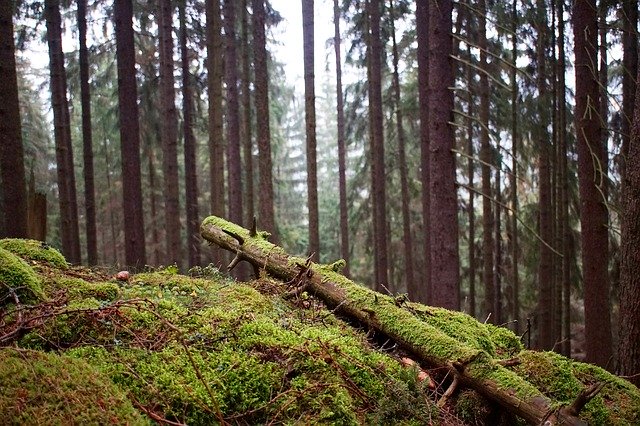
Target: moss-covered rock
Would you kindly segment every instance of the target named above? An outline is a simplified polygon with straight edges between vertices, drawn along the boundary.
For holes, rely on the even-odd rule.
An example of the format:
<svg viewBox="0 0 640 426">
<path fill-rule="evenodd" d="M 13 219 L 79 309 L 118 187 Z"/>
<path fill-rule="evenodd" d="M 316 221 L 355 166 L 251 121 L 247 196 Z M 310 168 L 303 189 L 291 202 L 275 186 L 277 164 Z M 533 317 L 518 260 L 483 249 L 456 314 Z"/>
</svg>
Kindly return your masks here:
<svg viewBox="0 0 640 426">
<path fill-rule="evenodd" d="M 41 241 L 26 239 L 13 239 L 9 238 L 0 240 L 0 248 L 3 248 L 19 256 L 24 259 L 29 260 L 46 263 L 53 267 L 61 269 L 67 269 L 69 266 L 63 255 L 56 249 Z"/>
<path fill-rule="evenodd" d="M 6 348 L 0 350 L 0 407 L 3 424 L 12 425 L 57 424 L 119 424 L 142 425 L 151 423 L 132 406 L 125 392 L 111 382 L 108 377 L 80 359 L 35 351 Z"/>
<path fill-rule="evenodd" d="M 0 300 L 6 303 L 13 303 L 10 290 L 15 291 L 19 298 L 21 303 L 33 303 L 44 299 L 45 295 L 42 289 L 40 280 L 31 267 L 25 262 L 14 254 L 4 249 L 0 248 Z"/>
</svg>

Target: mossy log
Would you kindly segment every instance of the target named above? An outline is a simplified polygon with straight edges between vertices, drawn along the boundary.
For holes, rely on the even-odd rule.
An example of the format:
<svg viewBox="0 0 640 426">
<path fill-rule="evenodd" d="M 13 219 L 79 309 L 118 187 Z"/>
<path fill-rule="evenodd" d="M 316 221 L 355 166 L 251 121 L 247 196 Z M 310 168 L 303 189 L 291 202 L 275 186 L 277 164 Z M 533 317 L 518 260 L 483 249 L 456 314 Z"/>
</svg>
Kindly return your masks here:
<svg viewBox="0 0 640 426">
<path fill-rule="evenodd" d="M 531 424 L 562 424 L 573 425 L 586 424 L 592 417 L 581 418 L 581 410 L 602 388 L 603 382 L 589 387 L 585 381 L 574 381 L 575 386 L 567 392 L 571 399 L 552 397 L 554 391 L 540 390 L 540 383 L 527 379 L 518 369 L 518 355 L 532 352 L 522 350 L 522 346 L 516 336 L 506 330 L 477 322 L 466 314 L 430 307 L 407 301 L 405 297 L 394 297 L 378 293 L 355 283 L 340 274 L 341 261 L 330 265 L 315 264 L 305 259 L 288 255 L 283 249 L 267 241 L 268 233 L 247 229 L 213 216 L 202 222 L 201 234 L 208 241 L 236 254 L 232 266 L 243 260 L 274 277 L 290 283 L 291 289 L 285 297 L 308 291 L 323 300 L 335 313 L 359 322 L 374 331 L 393 340 L 425 365 L 449 369 L 458 379 L 459 384 L 474 390 Z M 614 406 L 631 405 L 621 422 L 633 423 L 634 419 L 640 420 L 640 394 L 636 388 L 604 372 L 597 377 L 621 392 L 620 403 L 613 402 Z M 559 364 L 552 358 L 553 365 Z"/>
</svg>

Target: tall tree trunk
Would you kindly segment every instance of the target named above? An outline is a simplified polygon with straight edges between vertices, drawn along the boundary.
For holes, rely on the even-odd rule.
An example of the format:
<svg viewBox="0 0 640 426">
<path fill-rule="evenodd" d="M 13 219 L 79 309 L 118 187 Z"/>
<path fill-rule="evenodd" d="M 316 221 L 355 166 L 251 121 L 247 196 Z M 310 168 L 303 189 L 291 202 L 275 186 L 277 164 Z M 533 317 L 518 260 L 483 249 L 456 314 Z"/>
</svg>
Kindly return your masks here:
<svg viewBox="0 0 640 426">
<path fill-rule="evenodd" d="M 80 251 L 76 189 L 68 102 L 67 97 L 67 86 L 62 45 L 61 20 L 59 0 L 46 0 L 45 5 L 45 13 L 47 29 L 47 40 L 49 47 L 50 69 L 50 84 L 52 96 L 52 107 L 54 115 L 54 130 L 56 145 L 56 152 L 57 172 L 60 202 L 60 211 L 63 251 L 68 260 L 72 263 L 81 263 Z"/>
<path fill-rule="evenodd" d="M 181 0 L 179 4 L 180 35 L 182 80 L 183 121 L 184 135 L 185 193 L 186 219 L 188 258 L 189 268 L 200 265 L 200 239 L 199 232 L 197 171 L 196 158 L 196 143 L 193 131 L 193 111 L 191 81 L 189 69 L 189 53 L 187 44 L 186 5 L 186 0 Z"/>
<path fill-rule="evenodd" d="M 252 0 L 253 16 L 253 35 L 255 82 L 255 94 L 258 154 L 259 174 L 259 219 L 260 227 L 272 233 L 272 241 L 278 241 L 274 213 L 274 195 L 272 169 L 271 138 L 269 116 L 269 85 L 267 59 L 265 25 L 266 14 L 264 0 Z"/>
<path fill-rule="evenodd" d="M 602 259 L 601 250 L 607 243 L 607 210 L 597 184 L 602 181 L 602 169 L 594 166 L 600 150 L 600 140 L 601 125 L 598 115 L 598 89 L 597 72 L 594 68 L 598 42 L 596 0 L 576 0 L 573 12 L 573 21 L 575 45 L 576 117 L 579 189 L 580 193 L 580 215 L 582 231 L 582 259 L 584 282 L 586 348 L 588 361 L 604 367 L 609 366 L 612 352 L 609 287 L 606 262 Z"/>
<path fill-rule="evenodd" d="M 413 301 L 424 303 L 431 303 L 432 298 L 431 271 L 431 247 L 430 239 L 431 231 L 430 208 L 430 148 L 429 125 L 429 98 L 428 85 L 430 69 L 429 60 L 429 11 L 430 7 L 428 1 L 417 1 L 416 6 L 416 22 L 418 77 L 419 110 L 420 122 L 421 176 L 422 192 L 421 196 L 423 215 L 423 239 L 425 258 L 425 265 L 424 284 L 418 288 L 416 294 L 408 294 Z"/>
<path fill-rule="evenodd" d="M 80 82 L 82 117 L 83 152 L 84 168 L 84 187 L 86 223 L 87 259 L 89 265 L 97 265 L 97 260 L 96 209 L 95 204 L 93 153 L 91 117 L 91 111 L 89 77 L 89 69 L 88 52 L 86 42 L 87 23 L 86 18 L 87 0 L 78 0 L 77 9 L 77 13 L 79 45 Z"/>
<path fill-rule="evenodd" d="M 494 230 L 495 234 L 494 239 L 495 246 L 494 257 L 494 284 L 495 294 L 493 310 L 495 316 L 494 320 L 496 324 L 501 324 L 504 322 L 502 308 L 503 293 L 502 290 L 502 234 L 501 215 L 503 202 L 501 190 L 501 171 L 500 173 L 501 164 L 498 162 L 495 172 L 495 193 L 496 205 L 494 211 L 495 216 L 494 223 Z M 500 152 L 500 145 L 499 140 L 496 143 L 496 151 Z"/>
<path fill-rule="evenodd" d="M 541 240 L 539 244 L 540 258 L 538 266 L 538 295 L 537 318 L 538 333 L 537 348 L 551 350 L 556 342 L 553 325 L 553 253 L 550 246 L 553 242 L 552 223 L 552 196 L 550 164 L 550 148 L 549 136 L 546 130 L 550 116 L 547 111 L 547 105 L 546 58 L 545 54 L 546 44 L 545 34 L 548 30 L 546 16 L 546 6 L 544 0 L 538 0 L 538 8 L 536 52 L 538 65 L 536 82 L 538 91 L 538 132 L 536 136 L 539 150 L 539 198 L 538 202 L 539 216 L 539 234 Z"/>
<path fill-rule="evenodd" d="M 475 179 L 475 165 L 473 140 L 474 134 L 473 123 L 474 103 L 473 89 L 468 91 L 468 106 L 466 122 L 467 126 L 467 177 L 469 189 L 468 216 L 469 225 L 468 228 L 469 235 L 468 240 L 468 254 L 469 268 L 468 272 L 469 278 L 469 315 L 475 318 L 476 314 L 476 244 L 475 237 L 476 229 L 474 179 Z M 472 67 L 468 63 L 465 67 L 466 79 L 470 89 L 473 84 Z M 469 44 L 467 46 L 467 57 L 471 58 L 471 48 Z M 471 19 L 467 21 L 470 29 Z"/>
<path fill-rule="evenodd" d="M 241 38 L 240 43 L 242 55 L 241 83 L 242 105 L 242 141 L 244 161 L 243 166 L 246 186 L 244 199 L 245 223 L 250 224 L 255 216 L 254 195 L 254 173 L 253 150 L 252 125 L 251 92 L 251 74 L 250 47 L 252 42 L 249 38 L 249 30 L 247 6 L 247 0 L 242 0 L 241 5 Z"/>
<path fill-rule="evenodd" d="M 345 260 L 346 265 L 342 272 L 348 277 L 349 275 L 349 242 L 348 211 L 346 187 L 346 171 L 345 126 L 344 105 L 342 81 L 341 45 L 340 24 L 340 10 L 338 0 L 334 0 L 334 44 L 336 64 L 337 131 L 338 147 L 339 197 L 340 219 L 341 257 Z M 415 294 L 416 289 L 408 289 L 409 295 Z"/>
<path fill-rule="evenodd" d="M 175 102 L 175 87 L 173 53 L 173 27 L 172 23 L 173 9 L 171 0 L 159 0 L 159 23 L 158 27 L 159 39 L 160 86 L 161 122 L 162 131 L 161 135 L 163 150 L 163 164 L 164 186 L 163 190 L 165 206 L 166 258 L 167 265 L 175 263 L 181 268 L 183 262 L 182 255 L 179 192 L 179 176 L 177 156 L 178 134 L 177 112 Z"/>
<path fill-rule="evenodd" d="M 369 110 L 371 150 L 371 162 L 373 205 L 374 264 L 375 278 L 375 289 L 383 292 L 388 283 L 388 267 L 386 209 L 386 199 L 384 153 L 381 70 L 382 48 L 380 29 L 380 16 L 382 4 L 381 0 L 370 0 L 368 4 L 368 11 L 370 27 L 369 42 L 369 59 L 370 75 L 369 84 Z"/>
<path fill-rule="evenodd" d="M 623 92 L 622 145 L 623 166 L 629 155 L 629 145 L 631 130 L 631 125 L 634 113 L 636 78 L 638 67 L 638 35 L 637 31 L 638 21 L 638 0 L 626 0 L 622 2 L 623 12 Z M 624 175 L 624 167 L 622 172 Z"/>
<path fill-rule="evenodd" d="M 222 94 L 223 64 L 223 52 L 222 23 L 220 5 L 220 0 L 206 0 L 206 20 L 207 42 L 208 101 L 209 101 L 208 113 L 209 141 L 208 139 L 210 171 L 210 207 L 212 214 L 225 217 L 224 176 L 224 154 Z"/>
<path fill-rule="evenodd" d="M 487 49 L 486 26 L 486 2 L 482 0 L 477 4 L 480 10 L 478 18 L 479 22 L 478 32 L 480 52 L 480 68 L 486 72 L 480 72 L 480 145 L 480 153 L 482 177 L 482 207 L 483 215 L 482 219 L 483 235 L 483 261 L 484 315 L 488 316 L 490 322 L 495 323 L 496 319 L 494 310 L 495 288 L 493 264 L 494 248 L 493 234 L 494 220 L 492 201 L 491 172 L 492 154 L 489 136 L 489 111 L 490 107 L 489 86 L 487 71 Z"/>
<path fill-rule="evenodd" d="M 313 257 L 313 261 L 318 261 L 320 257 L 318 197 L 317 186 L 316 134 L 315 90 L 314 75 L 314 0 L 302 0 L 303 41 L 305 100 L 306 143 L 307 157 L 307 180 L 308 202 L 309 252 Z"/>
<path fill-rule="evenodd" d="M 118 81 L 119 112 L 122 166 L 123 188 L 123 198 L 125 245 L 125 259 L 126 265 L 135 268 L 140 268 L 146 264 L 146 256 L 142 202 L 139 127 L 133 26 L 133 9 L 131 0 L 115 0 L 114 12 L 115 18 L 116 49 Z"/>
<path fill-rule="evenodd" d="M 153 264 L 158 265 L 162 264 L 163 258 L 161 250 L 160 235 L 159 236 L 158 225 L 157 204 L 156 200 L 157 178 L 156 170 L 154 162 L 154 156 L 153 151 L 149 145 L 147 152 L 148 172 L 150 199 L 149 201 L 150 213 L 152 220 L 149 226 L 151 229 L 151 247 L 153 254 Z"/>
<path fill-rule="evenodd" d="M 403 232 L 404 258 L 404 265 L 407 289 L 411 288 L 413 293 L 415 293 L 417 284 L 414 280 L 413 259 L 413 244 L 410 225 L 411 221 L 410 216 L 409 204 L 410 200 L 407 175 L 408 171 L 405 148 L 405 136 L 403 126 L 403 118 L 401 106 L 401 94 L 398 67 L 399 58 L 394 23 L 395 18 L 393 0 L 389 0 L 391 19 L 391 30 L 393 61 L 393 77 L 394 99 L 396 111 L 396 123 L 398 135 L 398 150 L 400 174 L 402 209 Z"/>
<path fill-rule="evenodd" d="M 23 238 L 27 237 L 27 191 L 24 166 L 24 155 L 22 141 L 20 112 L 16 68 L 13 25 L 13 1 L 1 1 L 0 6 L 0 76 L 0 140 L 0 175 L 2 183 L 3 204 L 0 208 L 3 217 L 0 221 L 0 236 Z"/>
<path fill-rule="evenodd" d="M 510 201 L 513 214 L 510 215 L 510 226 L 509 230 L 510 234 L 511 272 L 512 272 L 510 285 L 512 294 L 510 314 L 514 323 L 513 328 L 517 335 L 520 329 L 519 323 L 520 311 L 519 297 L 520 297 L 518 254 L 519 256 L 518 231 L 518 223 L 517 219 L 518 211 L 518 141 L 518 116 L 517 105 L 518 99 L 517 70 L 516 66 L 518 57 L 517 36 L 518 21 L 517 0 L 513 0 L 512 7 L 512 66 L 510 75 L 512 92 L 511 103 L 511 138 L 512 146 L 511 157 L 512 155 L 510 182 L 511 192 L 511 197 Z"/>
<path fill-rule="evenodd" d="M 629 140 L 625 171 L 622 186 L 622 198 L 623 210 L 621 224 L 621 260 L 620 283 L 620 322 L 618 356 L 620 374 L 628 377 L 631 382 L 640 387 L 640 84 L 636 88 L 634 120 L 631 135 Z M 640 80 L 640 72 L 636 76 Z"/>
<path fill-rule="evenodd" d="M 227 149 L 229 209 L 229 219 L 236 223 L 242 223 L 243 219 L 242 192 L 242 168 L 240 150 L 240 137 L 238 79 L 236 48 L 236 33 L 235 29 L 236 19 L 236 4 L 232 1 L 224 1 L 225 57 L 225 69 L 227 116 Z"/>
<path fill-rule="evenodd" d="M 431 276 L 430 280 L 433 285 L 433 305 L 456 310 L 460 308 L 459 275 L 457 198 L 455 182 L 455 159 L 453 151 L 455 147 L 454 131 L 452 126 L 454 103 L 452 88 L 453 84 L 452 53 L 452 0 L 443 0 L 429 9 L 429 63 L 430 67 L 429 80 L 429 104 L 430 170 L 430 186 L 431 198 L 430 205 L 431 227 L 430 238 L 431 260 Z"/>
</svg>

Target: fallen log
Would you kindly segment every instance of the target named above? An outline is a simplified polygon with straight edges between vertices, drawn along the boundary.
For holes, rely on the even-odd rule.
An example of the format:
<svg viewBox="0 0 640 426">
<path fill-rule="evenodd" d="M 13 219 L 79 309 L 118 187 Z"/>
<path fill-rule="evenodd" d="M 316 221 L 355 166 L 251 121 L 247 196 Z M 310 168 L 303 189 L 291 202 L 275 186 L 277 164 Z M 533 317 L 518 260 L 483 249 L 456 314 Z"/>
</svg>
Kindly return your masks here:
<svg viewBox="0 0 640 426">
<path fill-rule="evenodd" d="M 434 367 L 446 368 L 455 375 L 460 386 L 471 388 L 531 424 L 555 424 L 578 425 L 587 424 L 580 417 L 580 411 L 602 389 L 602 385 L 589 388 L 575 389 L 575 401 L 569 404 L 553 400 L 536 386 L 516 373 L 518 362 L 511 354 L 506 354 L 510 359 L 497 357 L 497 353 L 500 345 L 481 336 L 487 334 L 488 325 L 481 324 L 465 314 L 408 302 L 404 296 L 394 297 L 378 293 L 355 283 L 341 275 L 339 271 L 344 262 L 337 262 L 331 265 L 316 264 L 307 259 L 288 255 L 284 250 L 268 241 L 268 233 L 257 231 L 255 225 L 249 230 L 212 215 L 201 224 L 201 235 L 208 241 L 236 254 L 230 268 L 243 260 L 253 265 L 254 269 L 264 271 L 273 277 L 289 283 L 293 288 L 282 296 L 293 297 L 305 290 L 323 300 L 336 314 L 355 320 L 372 330 L 391 339 L 414 356 L 420 363 Z M 454 323 L 463 323 L 469 330 L 460 334 L 452 327 Z M 518 352 L 522 349 L 518 340 L 512 347 Z M 498 335 L 506 335 L 503 329 L 493 328 Z M 636 404 L 637 393 L 632 398 Z"/>
</svg>

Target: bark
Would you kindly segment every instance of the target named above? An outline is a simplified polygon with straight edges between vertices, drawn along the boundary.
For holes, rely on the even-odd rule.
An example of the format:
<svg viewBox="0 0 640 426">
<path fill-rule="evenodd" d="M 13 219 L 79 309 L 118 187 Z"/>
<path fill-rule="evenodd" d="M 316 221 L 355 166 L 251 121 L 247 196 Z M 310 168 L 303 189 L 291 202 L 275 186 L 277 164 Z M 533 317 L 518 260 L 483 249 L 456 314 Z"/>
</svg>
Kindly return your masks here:
<svg viewBox="0 0 640 426">
<path fill-rule="evenodd" d="M 429 95 L 428 91 L 429 71 L 429 1 L 417 1 L 416 6 L 416 29 L 418 73 L 418 87 L 420 128 L 421 172 L 420 176 L 422 187 L 421 199 L 423 218 L 423 239 L 425 262 L 423 285 L 417 289 L 415 294 L 409 293 L 409 297 L 416 302 L 430 303 L 432 298 L 432 289 L 430 273 L 431 269 L 431 253 L 430 236 L 431 232 L 430 207 L 430 157 L 429 148 L 430 144 L 429 131 Z"/>
<path fill-rule="evenodd" d="M 621 260 L 620 283 L 620 322 L 618 356 L 620 374 L 628 377 L 631 382 L 640 388 L 640 101 L 640 85 L 636 87 L 635 108 L 631 137 L 629 141 L 625 172 L 622 185 L 622 200 L 623 208 L 621 224 Z"/>
<path fill-rule="evenodd" d="M 495 291 L 494 272 L 493 268 L 494 244 L 493 234 L 494 220 L 492 201 L 491 172 L 492 154 L 489 136 L 489 82 L 486 72 L 480 72 L 480 79 L 480 152 L 482 180 L 482 208 L 483 214 L 482 218 L 483 238 L 482 252 L 483 264 L 484 310 L 484 315 L 488 316 L 490 322 L 495 323 L 496 319 L 496 314 L 494 310 Z M 479 18 L 479 28 L 480 66 L 482 70 L 487 70 L 487 59 L 486 16 L 486 2 L 482 0 L 477 4 L 481 12 Z"/>
<path fill-rule="evenodd" d="M 469 268 L 468 272 L 469 280 L 469 315 L 476 318 L 476 244 L 475 237 L 476 229 L 475 206 L 475 193 L 472 189 L 468 195 L 469 199 L 468 206 L 468 219 L 469 223 L 468 230 L 469 234 L 468 239 L 468 256 Z M 473 125 L 474 103 L 475 100 L 471 89 L 468 93 L 467 128 L 467 178 L 469 188 L 474 188 L 475 169 L 474 150 L 473 144 L 474 132 Z M 472 69 L 471 65 L 466 65 L 466 79 L 470 89 L 473 84 Z M 471 58 L 471 47 L 467 44 L 467 57 Z"/>
<path fill-rule="evenodd" d="M 370 30 L 369 37 L 369 66 L 370 70 L 369 87 L 369 109 L 371 152 L 371 191 L 373 195 L 373 212 L 374 265 L 375 283 L 376 289 L 380 291 L 388 284 L 387 222 L 386 217 L 386 195 L 384 155 L 384 135 L 383 130 L 381 61 L 382 55 L 382 45 L 380 31 L 380 16 L 382 4 L 381 0 L 369 0 L 368 9 Z"/>
<path fill-rule="evenodd" d="M 317 179 L 316 138 L 315 84 L 314 78 L 314 0 L 302 0 L 303 42 L 303 47 L 305 106 L 306 149 L 307 161 L 308 220 L 309 234 L 309 252 L 315 260 L 319 259 L 320 254 Z"/>
<path fill-rule="evenodd" d="M 408 168 L 406 159 L 405 144 L 405 134 L 403 126 L 403 116 L 401 106 L 401 93 L 398 68 L 399 58 L 395 32 L 393 0 L 389 0 L 391 19 L 391 29 L 393 64 L 393 84 L 398 144 L 398 154 L 401 190 L 402 208 L 403 237 L 404 253 L 404 264 L 407 289 L 412 288 L 411 294 L 416 292 L 417 284 L 414 280 L 413 257 L 413 244 L 410 225 L 411 224 L 409 204 L 410 200 L 408 184 Z"/>
<path fill-rule="evenodd" d="M 518 114 L 517 107 L 518 97 L 517 74 L 516 64 L 518 55 L 517 40 L 518 17 L 517 6 L 517 0 L 513 0 L 512 9 L 512 58 L 513 64 L 510 75 L 512 88 L 511 107 L 511 137 L 512 145 L 511 158 L 512 156 L 510 181 L 511 193 L 510 201 L 513 212 L 510 216 L 510 223 L 509 234 L 512 273 L 510 286 L 512 290 L 511 305 L 510 315 L 515 324 L 513 328 L 517 335 L 520 331 L 519 320 L 520 316 L 519 291 L 519 271 L 518 256 L 519 252 L 518 235 L 518 223 L 517 219 L 518 205 L 518 157 L 519 153 L 518 148 Z"/>
<path fill-rule="evenodd" d="M 460 306 L 459 279 L 457 196 L 455 182 L 456 167 L 453 150 L 455 146 L 454 131 L 452 126 L 453 118 L 454 100 L 451 88 L 454 84 L 452 61 L 452 0 L 443 0 L 435 7 L 429 9 L 429 103 L 430 173 L 430 189 L 431 197 L 429 214 L 431 218 L 430 240 L 431 260 L 432 305 L 458 310 Z"/>
<path fill-rule="evenodd" d="M 552 217 L 551 158 L 551 145 L 546 127 L 550 118 L 548 113 L 545 48 L 547 44 L 545 35 L 548 30 L 544 0 L 538 0 L 538 11 L 536 51 L 538 65 L 536 82 L 538 91 L 538 132 L 536 136 L 539 154 L 539 197 L 538 202 L 539 218 L 539 234 L 541 240 L 539 244 L 540 260 L 538 266 L 538 291 L 537 324 L 538 337 L 536 344 L 537 349 L 552 350 L 556 342 L 553 324 L 553 253 L 548 245 L 553 244 Z"/>
<path fill-rule="evenodd" d="M 273 167 L 272 163 L 269 100 L 269 86 L 266 43 L 265 24 L 266 14 L 264 0 L 252 0 L 253 16 L 253 40 L 254 56 L 256 119 L 257 129 L 256 133 L 258 148 L 259 182 L 259 222 L 261 227 L 271 232 L 273 242 L 278 240 L 276 231 L 274 208 Z"/>
<path fill-rule="evenodd" d="M 502 209 L 500 206 L 504 204 L 502 199 L 500 163 L 495 172 L 495 191 L 496 205 L 494 211 L 495 215 L 494 224 L 494 230 L 495 234 L 494 239 L 495 244 L 494 257 L 494 283 L 495 297 L 493 307 L 493 312 L 495 313 L 494 324 L 500 324 L 504 323 L 502 308 L 503 295 L 502 288 L 502 239 L 502 230 L 501 217 Z M 497 140 L 496 149 L 500 153 L 500 144 Z"/>
<path fill-rule="evenodd" d="M 179 176 L 177 155 L 178 135 L 177 113 L 175 101 L 175 87 L 173 53 L 173 26 L 172 22 L 173 8 L 171 0 L 159 0 L 159 24 L 158 28 L 159 38 L 160 83 L 161 133 L 163 160 L 162 164 L 163 168 L 164 186 L 163 190 L 165 207 L 166 263 L 171 264 L 176 263 L 180 269 L 183 265 L 181 241 L 180 205 L 179 200 Z"/>
<path fill-rule="evenodd" d="M 637 0 L 626 0 L 621 2 L 623 7 L 623 79 L 622 83 L 623 87 L 622 141 L 622 174 L 624 174 L 624 164 L 629 155 L 629 146 L 631 130 L 631 125 L 634 113 L 635 97 L 636 77 L 638 69 L 638 35 L 637 31 L 638 21 L 638 4 Z"/>
<path fill-rule="evenodd" d="M 462 336 L 451 337 L 421 318 L 420 314 L 429 317 L 431 308 L 415 303 L 399 302 L 396 298 L 378 293 L 356 284 L 339 273 L 333 265 L 320 265 L 287 255 L 282 249 L 264 240 L 260 233 L 255 233 L 216 217 L 209 217 L 201 225 L 201 234 L 205 239 L 235 254 L 239 260 L 245 260 L 274 277 L 289 283 L 301 283 L 287 297 L 307 291 L 322 299 L 333 312 L 358 323 L 385 339 L 390 339 L 414 356 L 417 361 L 436 368 L 450 371 L 465 386 L 473 389 L 531 424 L 584 424 L 577 416 L 577 412 L 571 412 L 572 405 L 568 407 L 556 406 L 537 389 L 500 362 L 481 350 L 473 349 L 456 339 Z M 465 314 L 451 312 L 452 317 Z"/>
<path fill-rule="evenodd" d="M 56 150 L 57 173 L 59 193 L 60 214 L 63 252 L 68 260 L 72 263 L 81 263 L 80 252 L 76 189 L 68 103 L 67 96 L 67 85 L 62 46 L 61 20 L 59 0 L 46 0 L 45 5 L 45 14 L 47 30 L 47 40 L 49 48 L 50 70 L 50 85 L 52 97 L 52 106 L 54 117 L 54 131 Z"/>
<path fill-rule="evenodd" d="M 344 100 L 342 84 L 341 42 L 340 27 L 340 10 L 338 0 L 334 0 L 334 43 L 336 66 L 337 128 L 338 150 L 339 195 L 340 223 L 340 236 L 341 246 L 340 250 L 341 256 L 345 261 L 346 265 L 343 271 L 345 276 L 349 276 L 349 267 L 350 261 L 348 215 L 348 211 L 346 185 L 346 147 L 344 104 Z M 408 289 L 409 294 L 414 294 L 416 289 Z"/>
<path fill-rule="evenodd" d="M 0 209 L 3 217 L 0 221 L 0 236 L 8 237 L 27 238 L 27 191 L 24 166 L 24 155 L 22 141 L 20 112 L 16 68 L 13 24 L 12 20 L 13 10 L 11 1 L 1 1 L 0 6 L 0 76 L 0 140 L 0 180 L 2 184 L 2 197 L 3 203 Z"/>
<path fill-rule="evenodd" d="M 128 0 L 115 0 L 114 13 L 115 17 L 116 51 L 118 79 L 119 114 L 121 145 L 122 171 L 123 185 L 124 234 L 125 242 L 125 265 L 135 269 L 145 266 L 146 261 L 146 255 L 142 201 L 139 127 L 135 62 L 134 37 L 132 24 L 133 18 L 132 2 Z"/>
<path fill-rule="evenodd" d="M 193 112 L 191 80 L 189 68 L 189 52 L 187 44 L 186 8 L 186 0 L 182 0 L 179 5 L 180 34 L 182 82 L 183 120 L 184 142 L 185 188 L 186 225 L 187 233 L 188 263 L 190 269 L 201 264 L 200 251 L 200 240 L 198 232 L 198 191 L 196 161 L 196 143 L 193 131 Z"/>
<path fill-rule="evenodd" d="M 249 30 L 247 6 L 247 0 L 242 0 L 241 5 L 241 38 L 240 42 L 242 58 L 241 81 L 242 109 L 242 143 L 244 160 L 243 165 L 246 187 L 244 201 L 245 223 L 251 223 L 256 214 L 254 203 L 254 172 L 253 149 L 252 124 L 251 93 L 251 76 L 250 47 L 252 43 L 249 38 Z"/>
<path fill-rule="evenodd" d="M 225 50 L 225 70 L 227 117 L 227 153 L 228 175 L 228 194 L 229 218 L 238 224 L 243 221 L 242 191 L 242 168 L 240 150 L 240 138 L 238 78 L 236 47 L 236 33 L 235 29 L 236 19 L 236 4 L 232 1 L 224 1 L 224 10 Z"/>
<path fill-rule="evenodd" d="M 598 90 L 597 71 L 594 67 L 598 43 L 597 18 L 595 0 L 576 0 L 573 12 L 573 21 L 575 45 L 576 116 L 578 166 L 578 175 L 580 198 L 580 211 L 582 246 L 582 259 L 584 282 L 586 351 L 588 361 L 604 367 L 610 364 L 612 352 L 609 287 L 606 264 L 601 255 L 601 248 L 607 244 L 608 236 L 607 225 L 607 213 L 604 201 L 597 185 L 602 181 L 602 169 L 595 164 L 601 147 L 601 125 L 598 115 Z"/>
<path fill-rule="evenodd" d="M 87 0 L 79 0 L 77 6 L 77 13 L 79 45 L 80 87 L 81 94 L 82 126 L 84 171 L 84 188 L 87 253 L 87 260 L 89 265 L 97 265 L 97 237 L 93 157 L 93 150 L 91 120 L 91 111 L 89 77 L 89 67 L 88 52 L 86 42 L 87 24 L 86 20 L 87 6 Z"/>
</svg>

